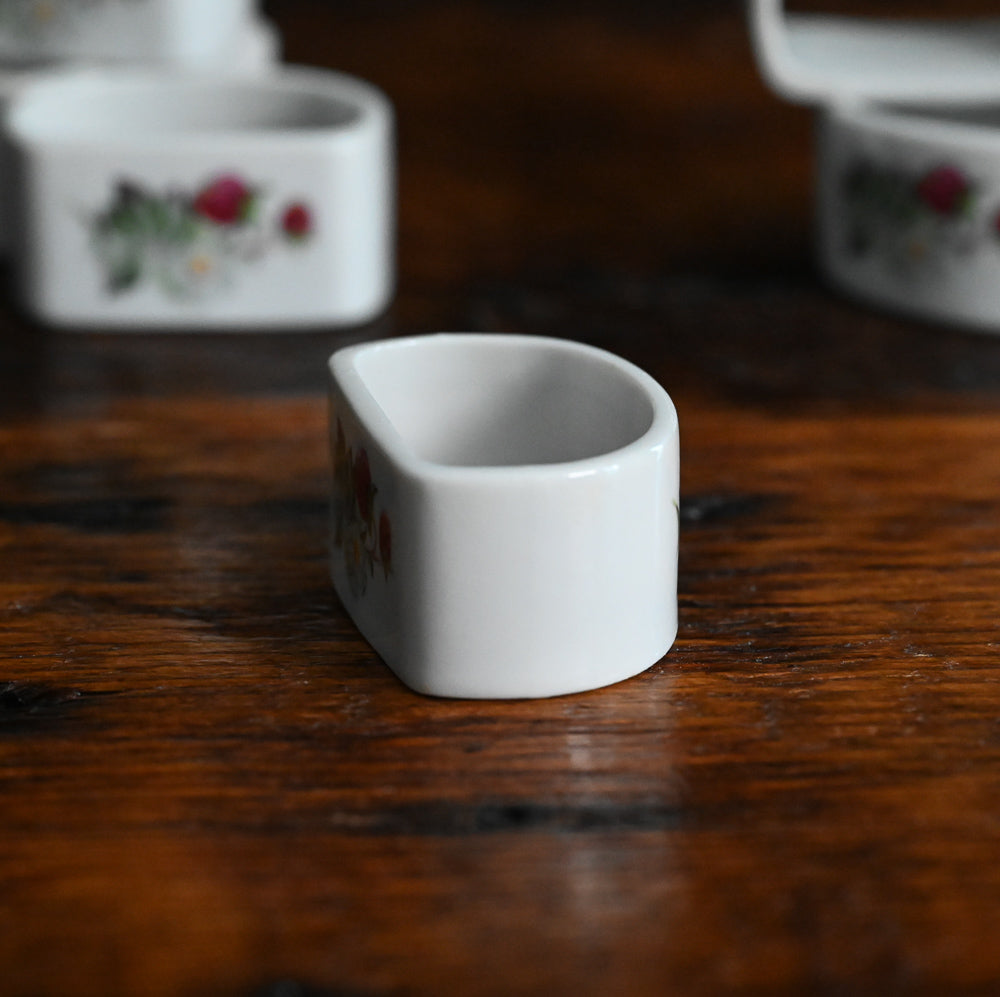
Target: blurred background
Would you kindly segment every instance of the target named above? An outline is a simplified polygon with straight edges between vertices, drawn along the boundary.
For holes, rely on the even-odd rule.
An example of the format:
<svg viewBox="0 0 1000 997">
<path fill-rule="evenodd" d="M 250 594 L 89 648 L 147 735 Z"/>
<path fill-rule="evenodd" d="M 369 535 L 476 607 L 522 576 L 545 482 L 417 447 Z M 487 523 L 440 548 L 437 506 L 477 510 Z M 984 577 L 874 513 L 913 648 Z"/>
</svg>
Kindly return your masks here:
<svg viewBox="0 0 1000 997">
<path fill-rule="evenodd" d="M 675 363 L 712 390 L 742 389 L 741 369 L 765 352 L 773 369 L 755 372 L 754 392 L 770 381 L 779 392 L 813 401 L 828 394 L 872 395 L 863 354 L 902 352 L 921 377 L 938 377 L 937 345 L 898 323 L 830 296 L 816 275 L 812 250 L 813 110 L 789 105 L 768 90 L 754 64 L 742 3 L 732 0 L 580 0 L 382 1 L 266 0 L 261 7 L 282 35 L 284 61 L 330 67 L 369 80 L 386 91 L 396 109 L 398 136 L 398 289 L 389 311 L 367 327 L 247 338 L 236 345 L 227 334 L 106 335 L 45 332 L 12 315 L 0 343 L 0 362 L 16 374 L 0 406 L 17 409 L 54 386 L 63 401 L 101 385 L 160 391 L 194 385 L 292 390 L 322 390 L 325 358 L 336 344 L 378 336 L 446 329 L 526 331 L 620 344 L 625 353 L 628 323 L 669 328 Z M 798 2 L 790 10 L 942 17 L 940 3 Z M 997 364 L 982 344 L 964 343 L 965 366 L 992 373 Z M 947 6 L 948 16 L 990 14 L 993 4 L 969 0 Z M 858 340 L 842 335 L 845 311 Z M 800 345 L 790 371 L 789 344 Z M 816 331 L 802 349 L 802 329 Z"/>
</svg>

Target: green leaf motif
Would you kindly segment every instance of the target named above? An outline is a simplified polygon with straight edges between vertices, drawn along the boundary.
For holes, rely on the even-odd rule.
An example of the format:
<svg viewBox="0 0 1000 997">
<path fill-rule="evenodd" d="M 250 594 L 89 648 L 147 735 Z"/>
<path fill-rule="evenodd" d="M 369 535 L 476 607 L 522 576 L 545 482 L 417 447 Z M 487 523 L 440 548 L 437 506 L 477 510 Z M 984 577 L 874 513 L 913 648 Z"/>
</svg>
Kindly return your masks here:
<svg viewBox="0 0 1000 997">
<path fill-rule="evenodd" d="M 189 299 L 201 297 L 227 284 L 236 264 L 247 266 L 258 260 L 279 241 L 274 234 L 281 229 L 274 219 L 264 224 L 265 199 L 259 186 L 252 186 L 233 174 L 220 174 L 200 187 L 195 195 L 175 188 L 159 193 L 129 178 L 116 182 L 108 203 L 90 219 L 90 233 L 94 253 L 103 271 L 105 287 L 110 294 L 119 295 L 147 281 L 155 285 L 169 299 Z M 242 198 L 235 218 L 234 192 Z M 309 219 L 308 208 L 303 205 L 299 210 Z"/>
<path fill-rule="evenodd" d="M 139 256 L 135 255 L 118 260 L 115 265 L 108 268 L 107 279 L 107 289 L 114 294 L 119 293 L 129 289 L 138 282 L 142 274 L 142 269 Z"/>
</svg>

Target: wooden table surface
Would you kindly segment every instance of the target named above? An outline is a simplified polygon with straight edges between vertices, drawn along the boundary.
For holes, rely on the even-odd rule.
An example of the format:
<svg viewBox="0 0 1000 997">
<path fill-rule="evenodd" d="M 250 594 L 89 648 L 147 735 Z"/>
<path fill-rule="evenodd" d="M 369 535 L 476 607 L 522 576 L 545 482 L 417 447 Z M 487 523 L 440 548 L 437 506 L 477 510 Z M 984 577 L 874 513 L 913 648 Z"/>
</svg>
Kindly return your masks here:
<svg viewBox="0 0 1000 997">
<path fill-rule="evenodd" d="M 270 334 L 113 334 L 44 331 L 4 303 L 0 312 L 0 995 L 7 997 L 378 997 L 382 995 L 964 995 L 1000 993 L 1000 341 L 901 319 L 847 302 L 824 287 L 811 262 L 811 113 L 781 104 L 759 81 L 734 0 L 580 2 L 287 0 L 269 5 L 290 60 L 337 67 L 377 82 L 394 100 L 399 118 L 399 290 L 389 312 L 365 328 Z M 674 396 L 682 426 L 681 628 L 674 650 L 642 676 L 603 691 L 530 703 L 424 699 L 401 686 L 360 637 L 336 600 L 326 570 L 325 358 L 336 347 L 363 339 L 443 329 L 513 331 L 569 337 L 608 348 L 648 369 Z"/>
</svg>

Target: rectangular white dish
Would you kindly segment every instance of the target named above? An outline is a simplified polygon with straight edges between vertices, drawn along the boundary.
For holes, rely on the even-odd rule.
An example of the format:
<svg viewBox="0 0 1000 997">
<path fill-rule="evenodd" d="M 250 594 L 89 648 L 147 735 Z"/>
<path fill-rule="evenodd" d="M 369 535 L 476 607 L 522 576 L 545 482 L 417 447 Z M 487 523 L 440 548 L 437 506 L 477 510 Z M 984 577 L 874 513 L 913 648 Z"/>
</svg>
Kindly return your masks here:
<svg viewBox="0 0 1000 997">
<path fill-rule="evenodd" d="M 236 76 L 258 76 L 279 61 L 281 50 L 281 39 L 274 25 L 263 17 L 255 17 L 242 24 L 233 36 L 225 41 L 224 47 L 216 55 L 215 62 L 228 74 Z M 11 100 L 28 86 L 47 80 L 56 72 L 63 72 L 79 63 L 77 59 L 68 64 L 59 66 L 45 63 L 26 62 L 0 68 L 0 121 L 5 115 Z M 10 248 L 13 219 L 12 205 L 17 201 L 8 143 L 0 141 L 0 254 L 6 253 Z M 80 62 L 78 68 L 84 68 L 86 64 Z"/>
<path fill-rule="evenodd" d="M 56 75 L 21 89 L 11 100 L 5 119 L 13 157 L 16 222 L 14 230 L 17 287 L 24 307 L 42 321 L 70 328 L 258 328 L 348 324 L 367 321 L 386 306 L 393 284 L 394 174 L 392 110 L 385 96 L 365 82 L 330 71 L 287 66 L 248 76 L 105 68 Z"/>
<path fill-rule="evenodd" d="M 1000 333 L 1000 18 L 903 20 L 787 11 L 781 0 L 750 0 L 750 24 L 760 70 L 776 92 L 793 101 L 818 106 L 817 183 L 817 238 L 820 266 L 832 284 L 853 296 L 918 318 Z"/>
</svg>

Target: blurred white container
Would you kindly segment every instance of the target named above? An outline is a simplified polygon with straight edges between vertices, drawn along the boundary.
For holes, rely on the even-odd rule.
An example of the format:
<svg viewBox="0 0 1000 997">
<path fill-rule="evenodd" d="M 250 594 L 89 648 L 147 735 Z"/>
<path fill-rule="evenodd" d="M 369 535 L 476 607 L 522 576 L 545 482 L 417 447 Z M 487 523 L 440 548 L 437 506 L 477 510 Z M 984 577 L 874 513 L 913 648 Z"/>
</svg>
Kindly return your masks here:
<svg viewBox="0 0 1000 997">
<path fill-rule="evenodd" d="M 0 61 L 26 63 L 72 60 L 94 61 L 163 62 L 178 64 L 199 64 L 205 69 L 226 56 L 255 14 L 255 0 L 0 0 Z"/>
<path fill-rule="evenodd" d="M 17 283 L 24 306 L 43 321 L 70 327 L 249 328 L 356 323 L 371 318 L 387 304 L 393 279 L 394 181 L 392 112 L 387 98 L 366 82 L 325 70 L 282 66 L 262 75 L 245 77 L 106 68 L 65 74 L 28 86 L 13 98 L 5 121 L 14 159 L 17 224 L 14 229 Z"/>
<path fill-rule="evenodd" d="M 761 71 L 777 93 L 793 101 L 818 105 L 820 112 L 817 193 L 819 258 L 830 281 L 852 295 L 915 316 L 1000 333 L 1000 19 L 907 21 L 784 12 L 782 0 L 750 0 L 751 27 Z"/>
<path fill-rule="evenodd" d="M 419 692 L 452 697 L 493 698 L 543 697 L 592 689 L 625 679 L 649 668 L 669 650 L 677 630 L 677 572 L 679 441 L 676 412 L 665 390 L 644 371 L 602 350 L 563 340 L 509 335 L 445 334 L 377 342 L 341 350 L 331 358 L 330 446 L 332 454 L 331 571 L 336 591 L 360 630 L 402 681 Z"/>
<path fill-rule="evenodd" d="M 279 61 L 281 53 L 281 38 L 273 24 L 261 17 L 255 17 L 240 25 L 236 32 L 227 42 L 218 60 L 224 72 L 237 76 L 253 76 L 264 72 Z M 0 67 L 0 121 L 6 112 L 12 97 L 29 85 L 46 80 L 74 65 L 62 66 L 32 64 Z M 9 143 L 0 134 L 0 254 L 7 252 L 11 243 L 12 205 L 17 195 L 13 185 Z M 77 68 L 84 68 L 81 63 Z"/>
</svg>

